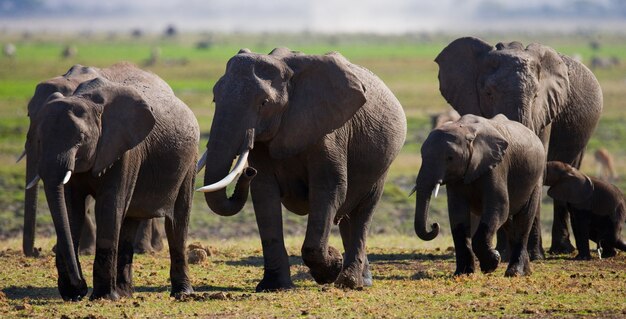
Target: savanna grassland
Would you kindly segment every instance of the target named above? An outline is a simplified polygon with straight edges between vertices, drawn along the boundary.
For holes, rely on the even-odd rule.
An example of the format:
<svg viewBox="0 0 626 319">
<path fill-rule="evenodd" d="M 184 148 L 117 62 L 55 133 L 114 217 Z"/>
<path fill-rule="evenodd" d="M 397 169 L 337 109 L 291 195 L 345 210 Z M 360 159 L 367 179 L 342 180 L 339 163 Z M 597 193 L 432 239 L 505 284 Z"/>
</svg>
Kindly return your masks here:
<svg viewBox="0 0 626 319">
<path fill-rule="evenodd" d="M 453 278 L 454 258 L 447 222 L 445 191 L 431 203 L 431 220 L 442 223 L 441 235 L 432 242 L 422 242 L 413 233 L 413 199 L 407 196 L 420 165 L 419 149 L 430 129 L 429 115 L 446 110 L 447 104 L 438 91 L 437 66 L 433 61 L 440 50 L 457 36 L 420 34 L 397 36 L 355 35 L 339 36 L 258 34 L 254 35 L 189 34 L 171 38 L 149 35 L 137 38 L 121 34 L 69 36 L 0 34 L 0 44 L 11 42 L 18 48 L 14 58 L 0 57 L 0 218 L 0 317 L 157 317 L 347 317 L 576 317 L 581 316 L 626 317 L 626 253 L 610 260 L 572 261 L 570 255 L 550 256 L 547 260 L 533 263 L 533 275 L 525 278 L 503 278 L 504 264 L 493 274 Z M 64 73 L 74 64 L 104 67 L 121 60 L 133 62 L 161 76 L 193 111 L 198 119 L 202 133 L 200 149 L 206 144 L 213 112 L 211 87 L 223 72 L 227 60 L 243 46 L 265 54 L 278 45 L 309 53 L 340 52 L 353 62 L 367 67 L 385 81 L 404 106 L 408 122 L 407 140 L 404 149 L 393 165 L 371 228 L 368 247 L 375 286 L 359 291 L 348 291 L 315 284 L 299 256 L 307 219 L 285 212 L 284 219 L 292 276 L 298 289 L 277 293 L 254 293 L 254 288 L 261 277 L 263 261 L 252 208 L 249 204 L 236 216 L 225 218 L 211 213 L 200 195 L 194 201 L 189 242 L 198 241 L 211 248 L 212 256 L 203 263 L 189 266 L 196 295 L 179 302 L 169 297 L 169 259 L 166 252 L 137 256 L 134 273 L 136 292 L 134 297 L 113 303 L 105 301 L 64 303 L 56 291 L 56 273 L 52 251 L 54 231 L 44 198 L 40 194 L 37 245 L 43 252 L 39 258 L 24 258 L 20 250 L 23 210 L 24 162 L 14 163 L 22 151 L 28 126 L 26 106 L 38 82 Z M 603 146 L 612 153 L 620 176 L 626 176 L 626 75 L 626 35 L 579 34 L 505 35 L 483 34 L 478 36 L 494 44 L 499 41 L 542 42 L 568 55 L 579 55 L 587 65 L 593 55 L 619 58 L 623 63 L 612 68 L 594 69 L 604 92 L 604 113 L 588 148 L 582 170 L 592 175 L 597 174 L 592 152 Z M 551 221 L 551 200 L 545 199 L 542 211 L 544 246 L 548 246 Z M 90 286 L 93 256 L 81 256 L 81 262 Z M 77 48 L 77 56 L 61 58 L 63 48 L 70 44 Z M 151 52 L 160 51 L 159 58 L 150 64 Z M 335 247 L 342 247 L 336 233 L 331 238 Z M 615 182 L 626 191 L 626 178 Z M 591 42 L 599 43 L 597 50 L 589 46 Z"/>
</svg>

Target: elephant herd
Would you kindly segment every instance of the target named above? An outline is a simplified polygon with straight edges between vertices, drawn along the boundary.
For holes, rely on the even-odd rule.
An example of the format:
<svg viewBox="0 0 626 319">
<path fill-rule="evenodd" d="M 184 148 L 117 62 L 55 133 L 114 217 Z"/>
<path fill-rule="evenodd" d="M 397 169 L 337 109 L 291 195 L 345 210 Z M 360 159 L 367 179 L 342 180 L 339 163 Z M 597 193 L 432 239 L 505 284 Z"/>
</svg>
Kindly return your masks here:
<svg viewBox="0 0 626 319">
<path fill-rule="evenodd" d="M 192 292 L 185 250 L 195 177 L 204 166 L 204 187 L 199 188 L 212 212 L 225 216 L 238 214 L 251 194 L 263 251 L 264 274 L 255 290 L 270 291 L 293 288 L 283 234 L 282 207 L 299 215 L 309 215 L 301 257 L 316 282 L 354 289 L 373 284 L 366 252 L 366 236 L 390 166 L 405 142 L 407 123 L 402 106 L 384 82 L 367 69 L 351 63 L 339 53 L 308 55 L 279 47 L 266 55 L 243 49 L 228 61 L 225 72 L 213 87 L 215 111 L 205 154 L 198 157 L 199 126 L 192 112 L 160 77 L 124 62 L 103 69 L 75 65 L 64 75 L 39 83 L 27 108 L 30 122 L 25 148 L 27 160 L 25 214 L 33 217 L 37 202 L 38 183 L 41 179 L 57 234 L 56 262 L 59 292 L 64 300 L 79 300 L 87 294 L 87 286 L 77 256 L 86 219 L 86 198 L 95 198 L 95 256 L 91 299 L 116 299 L 133 294 L 132 266 L 137 234 L 148 228 L 144 221 L 164 216 L 171 263 L 171 295 L 178 297 Z M 586 145 L 602 111 L 602 94 L 597 80 L 585 66 L 540 44 L 500 43 L 493 47 L 478 38 L 465 38 L 454 40 L 437 57 L 441 94 L 462 117 L 434 128 L 422 146 L 422 164 L 416 182 L 415 234 L 427 241 L 438 235 L 438 223 L 426 228 L 431 191 L 436 197 L 440 185 L 446 185 L 458 274 L 474 273 L 474 256 L 484 272 L 494 271 L 502 258 L 509 260 L 506 276 L 529 275 L 530 260 L 544 258 L 538 219 L 544 175 L 548 163 L 546 182 L 556 203 L 551 252 L 572 252 L 567 225 L 570 210 L 580 258 L 589 258 L 588 238 L 599 242 L 607 258 L 626 246 L 618 234 L 626 217 L 624 200 L 617 188 L 585 177 L 559 188 L 559 181 L 578 171 Z M 344 253 L 328 244 L 332 224 L 339 226 Z M 229 197 L 225 187 L 237 179 L 234 191 Z M 33 249 L 31 238 L 24 246 L 25 253 Z M 498 249 L 490 244 L 498 231 Z M 611 204 L 598 205 L 612 197 Z"/>
</svg>

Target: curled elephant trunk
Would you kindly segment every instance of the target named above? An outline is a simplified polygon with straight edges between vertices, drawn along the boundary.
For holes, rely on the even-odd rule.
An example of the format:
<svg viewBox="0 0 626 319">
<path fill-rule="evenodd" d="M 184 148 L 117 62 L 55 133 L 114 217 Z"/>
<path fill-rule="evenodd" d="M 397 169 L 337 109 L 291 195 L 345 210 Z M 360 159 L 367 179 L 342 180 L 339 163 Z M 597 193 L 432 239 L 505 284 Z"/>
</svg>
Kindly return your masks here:
<svg viewBox="0 0 626 319">
<path fill-rule="evenodd" d="M 415 232 L 420 239 L 427 241 L 434 239 L 439 234 L 439 224 L 434 222 L 431 226 L 432 228 L 431 232 L 426 230 L 426 226 L 431 194 L 436 197 L 441 182 L 440 180 L 433 183 L 428 183 L 424 180 L 422 171 L 421 170 L 416 182 L 416 202 L 414 226 Z"/>
<path fill-rule="evenodd" d="M 254 128 L 247 131 L 236 165 L 230 173 L 226 174 L 234 156 L 222 150 L 218 150 L 214 143 L 209 143 L 205 157 L 206 165 L 204 182 L 207 186 L 202 187 L 197 190 L 205 193 L 205 199 L 209 207 L 216 213 L 222 216 L 231 216 L 237 214 L 243 207 L 247 199 L 250 183 L 256 175 L 256 170 L 251 167 L 246 167 L 248 154 L 253 145 L 254 137 Z M 226 195 L 226 186 L 232 182 L 238 175 L 240 175 L 233 194 L 230 198 Z"/>
</svg>

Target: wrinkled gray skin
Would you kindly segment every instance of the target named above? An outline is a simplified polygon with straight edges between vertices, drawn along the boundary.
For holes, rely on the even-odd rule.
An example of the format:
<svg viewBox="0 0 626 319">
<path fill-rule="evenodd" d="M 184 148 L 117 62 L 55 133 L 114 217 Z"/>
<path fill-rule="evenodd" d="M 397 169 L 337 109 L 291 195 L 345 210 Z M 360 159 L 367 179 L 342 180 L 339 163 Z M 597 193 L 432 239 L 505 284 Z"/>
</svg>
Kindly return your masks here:
<svg viewBox="0 0 626 319">
<path fill-rule="evenodd" d="M 42 180 L 57 234 L 57 250 L 56 259 L 59 291 L 64 300 L 79 300 L 87 294 L 87 287 L 77 259 L 78 238 L 84 222 L 85 199 L 89 194 L 96 200 L 95 213 L 97 230 L 95 259 L 93 269 L 94 284 L 91 299 L 105 298 L 115 300 L 122 296 L 129 296 L 133 293 L 132 272 L 133 242 L 141 219 L 165 217 L 165 227 L 170 250 L 172 295 L 178 296 L 192 291 L 187 271 L 185 244 L 193 188 L 199 131 L 197 122 L 193 114 L 185 104 L 175 97 L 169 86 L 155 75 L 141 70 L 130 64 L 121 63 L 100 71 L 94 80 L 81 84 L 70 97 L 55 92 L 37 114 L 36 126 L 32 132 L 31 141 L 37 145 L 38 173 Z M 74 174 L 65 186 L 62 181 L 68 170 Z"/>
<path fill-rule="evenodd" d="M 584 260 L 591 259 L 589 244 L 590 239 L 597 243 L 602 249 L 601 258 L 612 257 L 616 255 L 615 247 L 626 252 L 626 243 L 621 236 L 622 227 L 626 221 L 626 204 L 623 193 L 615 186 L 607 182 L 593 177 L 589 177 L 571 166 L 562 162 L 552 161 L 547 163 L 544 184 L 549 186 L 548 195 L 555 199 L 566 202 L 572 214 L 572 226 L 578 252 L 575 259 Z"/>
<path fill-rule="evenodd" d="M 527 244 L 531 228 L 541 197 L 541 184 L 545 158 L 545 152 L 540 139 L 524 126 L 501 115 L 488 119 L 472 115 L 464 115 L 459 121 L 445 124 L 431 132 L 421 148 L 422 164 L 416 182 L 415 232 L 423 240 L 433 240 L 439 232 L 439 225 L 434 223 L 431 231 L 426 230 L 427 218 L 431 194 L 437 184 L 446 184 L 447 190 L 449 215 L 456 256 L 456 275 L 474 273 L 474 255 L 478 258 L 482 272 L 493 272 L 501 259 L 499 252 L 492 248 L 492 240 L 497 230 L 503 227 L 508 234 L 511 251 L 506 276 L 530 275 L 530 268 Z M 472 237 L 470 226 L 470 214 L 480 215 L 480 222 Z"/>
<path fill-rule="evenodd" d="M 34 129 L 38 126 L 37 119 L 37 114 L 52 94 L 58 92 L 66 96 L 71 96 L 80 83 L 94 79 L 100 73 L 99 69 L 75 64 L 66 74 L 42 82 L 37 85 L 35 92 L 28 105 L 28 114 L 30 121 L 29 129 L 25 145 L 26 165 L 26 185 L 37 175 L 38 165 L 38 157 L 36 144 L 32 140 Z M 34 246 L 36 227 L 37 201 L 38 195 L 38 184 L 25 191 L 25 201 L 23 239 L 23 251 L 26 256 L 37 256 L 39 252 Z M 141 232 L 139 232 L 135 241 L 136 252 L 141 253 L 153 251 L 158 251 L 162 249 L 163 232 L 157 226 L 152 227 L 153 221 L 147 220 L 140 223 Z M 92 215 L 90 212 L 85 220 L 85 225 L 80 238 L 79 250 L 80 254 L 90 255 L 95 253 L 95 243 L 96 231 Z M 88 197 L 87 207 L 93 212 L 93 198 Z M 154 238 L 150 237 L 152 234 L 156 235 Z"/>
<path fill-rule="evenodd" d="M 239 180 L 233 196 L 228 198 L 224 190 L 205 194 L 207 205 L 219 215 L 233 215 L 240 211 L 246 200 L 249 184 L 263 249 L 265 275 L 256 288 L 257 292 L 292 288 L 288 258 L 284 245 L 281 205 L 299 215 L 308 215 L 307 231 L 302 249 L 302 258 L 316 281 L 321 284 L 334 282 L 338 286 L 353 288 L 371 285 L 372 281 L 365 249 L 366 235 L 375 206 L 381 196 L 387 170 L 404 143 L 406 132 L 406 120 L 401 105 L 384 83 L 369 71 L 348 61 L 338 53 L 323 55 L 307 55 L 280 48 L 267 55 L 252 53 L 244 48 L 228 62 L 225 73 L 213 87 L 216 109 L 207 148 L 207 158 L 204 184 L 208 185 L 221 179 L 227 174 L 233 160 L 249 143 L 250 129 L 254 129 L 254 148 L 250 151 L 249 164 L 259 172 L 253 180 L 255 169 L 248 168 Z M 328 238 L 333 222 L 339 225 L 345 253 L 345 260 L 338 250 L 328 245 Z"/>
<path fill-rule="evenodd" d="M 579 168 L 588 141 L 598 122 L 603 103 L 601 88 L 591 71 L 581 63 L 558 53 L 551 48 L 538 44 L 531 44 L 525 48 L 520 42 L 498 43 L 495 48 L 478 38 L 466 37 L 452 41 L 435 59 L 440 68 L 439 73 L 440 91 L 449 104 L 461 114 L 475 114 L 490 118 L 500 113 L 527 126 L 541 138 L 547 151 L 547 160 L 558 160 Z M 564 203 L 555 200 L 554 220 L 552 231 L 552 243 L 550 251 L 554 253 L 565 253 L 573 251 L 567 227 L 568 213 Z M 541 258 L 543 254 L 541 246 L 539 223 L 535 222 L 532 239 L 531 257 Z"/>
</svg>

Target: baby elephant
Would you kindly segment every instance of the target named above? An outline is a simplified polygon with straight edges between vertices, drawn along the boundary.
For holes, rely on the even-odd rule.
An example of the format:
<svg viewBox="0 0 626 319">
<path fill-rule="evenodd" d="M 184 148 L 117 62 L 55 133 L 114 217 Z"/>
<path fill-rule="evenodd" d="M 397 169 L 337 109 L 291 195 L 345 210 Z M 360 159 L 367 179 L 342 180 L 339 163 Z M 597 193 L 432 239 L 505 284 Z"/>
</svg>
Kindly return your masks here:
<svg viewBox="0 0 626 319">
<path fill-rule="evenodd" d="M 422 164 L 416 182 L 416 203 L 415 232 L 422 240 L 433 240 L 439 232 L 439 226 L 436 222 L 429 233 L 426 229 L 426 224 L 431 191 L 436 197 L 440 185 L 445 184 L 447 188 L 449 215 L 456 254 L 456 275 L 474 273 L 474 255 L 478 258 L 482 272 L 495 271 L 501 259 L 499 252 L 491 246 L 495 232 L 501 227 L 507 232 L 510 246 L 510 261 L 505 276 L 530 275 L 529 256 L 527 252 L 527 244 L 530 231 L 541 197 L 541 181 L 545 160 L 544 146 L 536 135 L 520 123 L 508 120 L 504 115 L 498 115 L 491 119 L 466 114 L 455 122 L 447 123 L 432 131 L 421 148 Z M 471 239 L 470 213 L 480 216 L 479 226 Z"/>
<path fill-rule="evenodd" d="M 601 257 L 611 257 L 616 255 L 615 247 L 626 252 L 626 242 L 620 236 L 622 226 L 626 220 L 626 204 L 623 193 L 616 186 L 596 178 L 587 176 L 568 164 L 556 161 L 547 162 L 544 185 L 549 186 L 548 195 L 556 200 L 566 202 L 571 215 L 572 227 L 578 251 L 578 255 L 574 259 L 591 259 L 589 248 L 589 239 L 597 243 L 601 251 Z"/>
</svg>

